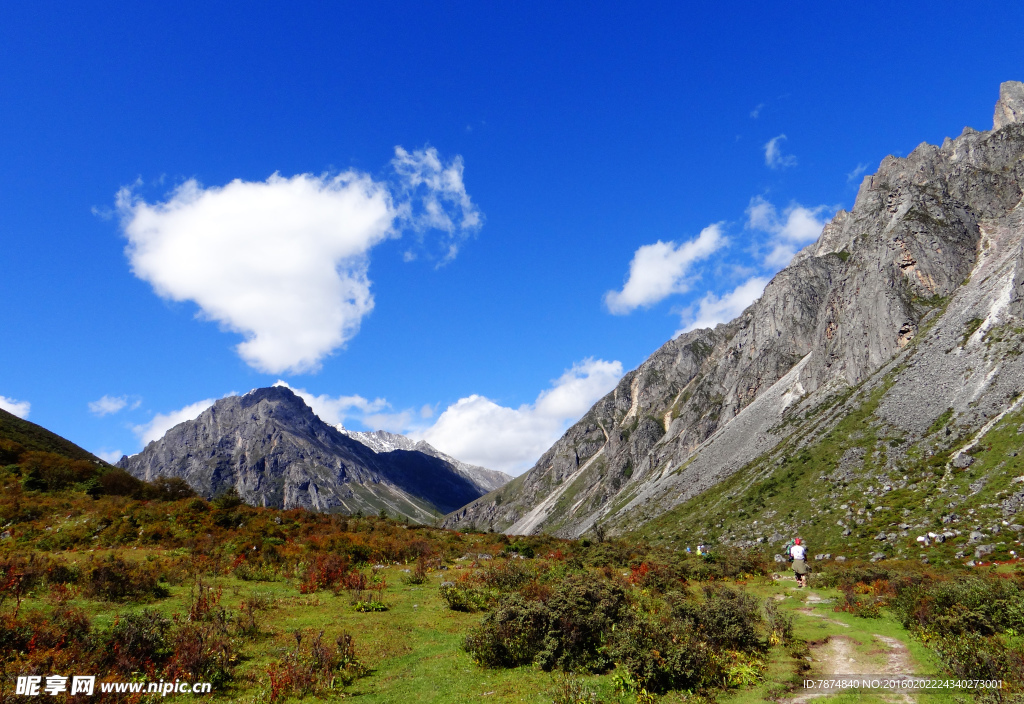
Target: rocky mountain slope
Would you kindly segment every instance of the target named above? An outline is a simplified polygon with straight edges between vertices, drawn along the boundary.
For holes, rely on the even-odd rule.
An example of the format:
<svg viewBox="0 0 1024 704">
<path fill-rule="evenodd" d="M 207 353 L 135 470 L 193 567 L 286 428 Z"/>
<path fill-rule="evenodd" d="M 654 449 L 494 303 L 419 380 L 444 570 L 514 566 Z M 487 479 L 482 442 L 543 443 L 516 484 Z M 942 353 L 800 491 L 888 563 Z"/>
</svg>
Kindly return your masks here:
<svg viewBox="0 0 1024 704">
<path fill-rule="evenodd" d="M 1003 496 L 1011 508 L 977 508 L 1014 523 L 1014 463 L 993 461 L 972 495 L 965 467 L 971 454 L 998 445 L 984 440 L 1017 418 L 1024 395 L 1024 83 L 1003 83 L 991 132 L 970 129 L 938 146 L 921 143 L 907 158 L 886 157 L 876 173 L 864 179 L 851 212 L 840 211 L 820 235 L 768 284 L 761 298 L 730 323 L 690 332 L 668 342 L 599 402 L 548 451 L 528 473 L 446 517 L 446 525 L 486 527 L 518 534 L 545 532 L 574 537 L 595 530 L 645 530 L 653 538 L 738 542 L 777 539 L 814 521 L 840 546 L 864 534 L 882 493 L 902 491 L 910 517 L 937 521 L 950 503 Z M 871 517 L 844 520 L 825 531 L 825 512 L 844 502 Z M 898 519 L 886 521 L 906 537 L 916 525 Z"/>
<path fill-rule="evenodd" d="M 440 451 L 424 441 L 416 441 L 406 436 L 381 430 L 370 432 L 351 431 L 341 426 L 336 426 L 339 431 L 365 445 L 377 453 L 384 453 L 400 450 L 421 452 L 444 461 L 476 485 L 488 491 L 499 488 L 509 482 L 513 477 L 502 472 L 463 462 Z"/>
<path fill-rule="evenodd" d="M 177 425 L 137 455 L 122 458 L 117 464 L 138 478 L 150 480 L 158 476 L 180 477 L 207 499 L 234 487 L 250 505 L 291 508 L 302 507 L 317 511 L 347 513 L 387 511 L 391 516 L 404 516 L 418 522 L 428 522 L 477 498 L 493 487 L 494 477 L 482 484 L 455 466 L 440 453 L 432 454 L 415 449 L 395 448 L 377 451 L 322 421 L 299 397 L 286 387 L 270 387 L 219 400 L 196 419 Z"/>
</svg>

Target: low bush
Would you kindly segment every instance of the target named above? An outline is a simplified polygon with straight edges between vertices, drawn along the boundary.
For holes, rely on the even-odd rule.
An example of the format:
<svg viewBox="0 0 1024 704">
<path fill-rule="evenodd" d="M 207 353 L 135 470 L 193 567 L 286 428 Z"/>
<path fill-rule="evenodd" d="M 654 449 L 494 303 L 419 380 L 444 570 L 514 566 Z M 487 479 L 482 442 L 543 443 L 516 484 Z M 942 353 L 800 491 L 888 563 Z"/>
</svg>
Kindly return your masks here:
<svg viewBox="0 0 1024 704">
<path fill-rule="evenodd" d="M 471 654 L 478 663 L 487 667 L 513 667 L 532 663 L 538 654 L 549 627 L 549 613 L 542 603 L 525 599 L 518 594 L 510 594 L 501 598 L 497 606 L 480 625 L 472 629 L 464 641 L 464 649 Z"/>
<path fill-rule="evenodd" d="M 682 623 L 648 617 L 637 617 L 625 628 L 615 644 L 614 653 L 620 667 L 624 668 L 638 687 L 653 693 L 663 693 L 671 689 L 688 689 L 695 690 L 707 687 L 721 680 L 722 672 L 720 661 L 711 645 Z"/>
<path fill-rule="evenodd" d="M 149 566 L 125 560 L 115 554 L 102 559 L 91 559 L 82 570 L 83 596 L 111 601 L 134 601 L 165 597 L 169 592 L 158 583 L 156 570 Z"/>
<path fill-rule="evenodd" d="M 303 639 L 301 631 L 297 631 L 295 650 L 269 666 L 266 671 L 269 682 L 268 702 L 275 702 L 290 698 L 323 693 L 330 690 L 343 689 L 368 672 L 356 656 L 354 639 L 346 633 L 339 635 L 333 647 L 323 642 L 323 630 L 311 640 L 308 650 L 303 651 L 301 644 Z"/>
<path fill-rule="evenodd" d="M 124 615 L 118 618 L 106 633 L 100 639 L 103 664 L 106 669 L 124 673 L 139 672 L 153 673 L 158 672 L 172 655 L 171 643 L 169 639 L 172 622 L 155 611 L 144 609 L 142 612 Z"/>
<path fill-rule="evenodd" d="M 590 574 L 571 575 L 555 588 L 544 605 L 548 615 L 548 632 L 537 658 L 538 663 L 544 670 L 559 669 L 570 671 L 585 670 L 599 672 L 611 666 L 612 660 L 605 647 L 610 639 L 613 625 L 617 622 L 627 605 L 625 591 L 620 584 L 600 579 Z"/>
<path fill-rule="evenodd" d="M 705 601 L 700 607 L 697 618 L 702 637 L 717 648 L 744 651 L 756 651 L 765 649 L 765 642 L 758 633 L 758 626 L 762 621 L 759 601 L 748 593 L 726 587 L 704 586 Z"/>
<path fill-rule="evenodd" d="M 318 554 L 308 565 L 299 588 L 300 593 L 306 594 L 315 592 L 321 589 L 338 589 L 350 570 L 350 562 L 343 556 L 332 554 Z"/>
<path fill-rule="evenodd" d="M 458 584 L 451 582 L 443 582 L 440 586 L 440 596 L 450 610 L 464 612 L 474 612 L 485 608 L 488 601 L 486 594 L 479 590 L 465 584 Z"/>
</svg>

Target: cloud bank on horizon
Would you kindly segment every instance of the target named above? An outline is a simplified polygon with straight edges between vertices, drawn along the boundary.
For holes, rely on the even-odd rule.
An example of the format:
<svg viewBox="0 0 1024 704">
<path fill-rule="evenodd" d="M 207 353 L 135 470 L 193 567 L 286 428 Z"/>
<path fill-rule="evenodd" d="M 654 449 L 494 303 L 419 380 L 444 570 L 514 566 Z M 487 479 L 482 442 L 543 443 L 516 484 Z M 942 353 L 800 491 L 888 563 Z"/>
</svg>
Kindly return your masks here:
<svg viewBox="0 0 1024 704">
<path fill-rule="evenodd" d="M 613 389 L 623 374 L 622 362 L 587 358 L 575 364 L 552 382 L 551 387 L 540 392 L 534 402 L 514 408 L 504 406 L 479 394 L 472 394 L 453 403 L 431 425 L 424 422 L 434 415 L 431 407 L 395 411 L 384 398 L 370 400 L 358 395 L 333 397 L 326 394 L 315 394 L 280 380 L 273 385 L 287 387 L 306 402 L 317 416 L 328 424 L 345 427 L 347 421 L 355 421 L 367 428 L 405 434 L 416 440 L 424 440 L 438 449 L 462 461 L 517 475 L 530 468 L 555 441 L 598 400 Z M 173 426 L 197 417 L 214 403 L 216 399 L 206 399 L 167 413 L 158 413 L 148 423 L 132 427 L 142 446 L 159 439 Z M 104 454 L 121 456 L 115 451 Z"/>
<path fill-rule="evenodd" d="M 481 228 L 482 216 L 465 190 L 461 157 L 444 163 L 433 147 L 409 152 L 396 146 L 391 184 L 353 170 L 331 176 L 306 174 L 284 177 L 275 173 L 264 182 L 233 181 L 224 186 L 204 188 L 193 178 L 178 186 L 164 202 L 149 204 L 128 187 L 119 190 L 115 203 L 128 244 L 125 251 L 135 276 L 150 283 L 158 296 L 175 301 L 192 301 L 199 307 L 199 315 L 245 337 L 235 350 L 249 366 L 266 373 L 317 371 L 323 359 L 351 339 L 374 304 L 368 272 L 370 250 L 387 239 L 401 237 L 404 230 L 417 232 L 421 246 L 425 231 L 443 231 L 442 264 L 455 257 L 460 243 Z"/>
</svg>

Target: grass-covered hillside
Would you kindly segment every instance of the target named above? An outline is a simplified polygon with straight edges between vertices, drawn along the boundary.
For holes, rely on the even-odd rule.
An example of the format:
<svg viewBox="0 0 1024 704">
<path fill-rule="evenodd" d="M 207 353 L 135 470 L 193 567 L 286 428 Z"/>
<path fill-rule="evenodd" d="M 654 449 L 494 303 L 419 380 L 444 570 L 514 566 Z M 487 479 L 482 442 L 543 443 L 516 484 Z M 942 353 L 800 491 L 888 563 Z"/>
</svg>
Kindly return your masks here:
<svg viewBox="0 0 1024 704">
<path fill-rule="evenodd" d="M 702 542 L 758 547 L 776 553 L 793 536 L 803 536 L 814 554 L 851 559 L 925 559 L 932 564 L 1016 561 L 1022 553 L 1024 496 L 1024 410 L 1016 397 L 1007 399 L 1006 414 L 995 416 L 977 433 L 957 425 L 950 412 L 942 413 L 921 438 L 910 440 L 892 429 L 877 412 L 879 398 L 893 386 L 899 367 L 879 376 L 881 381 L 841 393 L 823 404 L 792 415 L 786 421 L 799 429 L 785 441 L 708 491 L 647 522 L 638 516 L 636 532 L 654 543 L 677 547 Z"/>
</svg>

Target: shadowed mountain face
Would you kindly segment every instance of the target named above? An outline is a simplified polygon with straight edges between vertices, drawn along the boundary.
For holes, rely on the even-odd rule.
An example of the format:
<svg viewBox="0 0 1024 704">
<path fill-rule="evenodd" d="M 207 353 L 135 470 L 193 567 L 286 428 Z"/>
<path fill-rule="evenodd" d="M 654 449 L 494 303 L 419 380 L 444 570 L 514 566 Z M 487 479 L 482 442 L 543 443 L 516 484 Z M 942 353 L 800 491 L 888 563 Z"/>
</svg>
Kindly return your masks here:
<svg viewBox="0 0 1024 704">
<path fill-rule="evenodd" d="M 420 451 L 399 449 L 379 453 L 318 418 L 302 399 L 285 387 L 271 387 L 219 400 L 196 419 L 175 426 L 160 440 L 150 443 L 141 454 L 122 458 L 117 464 L 139 478 L 150 479 L 160 476 L 181 477 L 207 499 L 234 487 L 250 505 L 290 508 L 302 507 L 317 511 L 346 513 L 387 511 L 391 516 L 404 516 L 423 523 L 478 498 L 491 487 L 480 486 L 444 459 Z"/>
<path fill-rule="evenodd" d="M 958 431 L 943 437 L 965 439 L 1002 413 L 1018 410 L 1024 386 L 1024 206 L 1024 83 L 1003 83 L 992 132 L 970 130 L 937 146 L 922 144 L 906 158 L 886 157 L 875 174 L 865 178 L 851 212 L 840 211 L 819 236 L 769 283 L 760 299 L 729 324 L 690 332 L 666 343 L 573 426 L 526 474 L 446 517 L 445 525 L 487 527 L 519 534 L 546 532 L 576 537 L 599 525 L 614 532 L 636 529 L 680 506 L 698 497 L 744 468 L 763 467 L 744 487 L 766 478 L 797 449 L 826 441 L 835 425 L 870 401 L 870 433 L 892 439 L 890 448 L 861 450 L 881 463 L 878 471 L 901 475 L 915 457 L 960 452 L 955 446 L 936 445 L 928 430 L 945 414 Z"/>
</svg>

